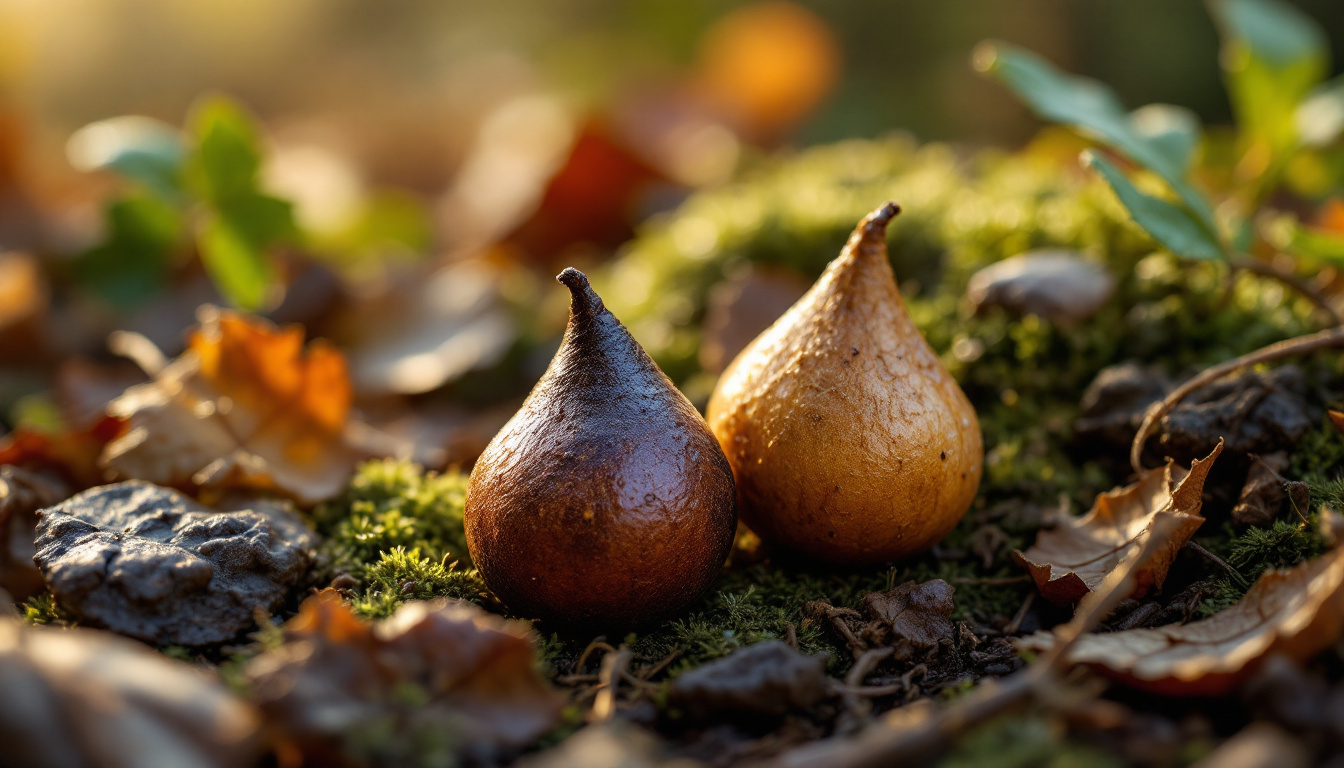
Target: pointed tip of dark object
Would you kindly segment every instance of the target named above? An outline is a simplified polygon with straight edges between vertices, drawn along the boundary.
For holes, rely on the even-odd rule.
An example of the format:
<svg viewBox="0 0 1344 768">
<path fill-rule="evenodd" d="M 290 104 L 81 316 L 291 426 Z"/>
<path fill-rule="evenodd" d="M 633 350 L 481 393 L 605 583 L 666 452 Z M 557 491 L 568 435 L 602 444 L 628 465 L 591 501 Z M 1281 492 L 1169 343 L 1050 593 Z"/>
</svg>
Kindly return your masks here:
<svg viewBox="0 0 1344 768">
<path fill-rule="evenodd" d="M 589 280 L 584 273 L 572 267 L 568 267 L 555 277 L 557 281 L 568 288 L 572 294 L 571 313 L 577 314 L 583 311 L 601 312 L 604 308 L 602 300 L 592 288 Z"/>
<path fill-rule="evenodd" d="M 901 208 L 893 202 L 887 202 L 869 214 L 864 220 L 861 226 L 865 234 L 880 234 L 884 233 L 890 221 L 901 212 Z"/>
</svg>

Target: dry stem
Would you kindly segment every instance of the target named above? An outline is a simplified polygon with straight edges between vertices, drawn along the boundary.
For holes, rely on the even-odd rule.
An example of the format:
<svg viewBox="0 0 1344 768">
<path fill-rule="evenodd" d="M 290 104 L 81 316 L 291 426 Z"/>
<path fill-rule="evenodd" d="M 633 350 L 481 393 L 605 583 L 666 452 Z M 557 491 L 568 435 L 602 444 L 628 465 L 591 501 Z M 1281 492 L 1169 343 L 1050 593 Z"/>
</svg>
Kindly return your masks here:
<svg viewBox="0 0 1344 768">
<path fill-rule="evenodd" d="M 1196 390 L 1242 368 L 1330 347 L 1344 347 L 1344 326 L 1338 326 L 1312 334 L 1297 337 L 1272 344 L 1237 358 L 1211 367 L 1182 384 L 1160 401 L 1150 406 L 1132 443 L 1130 455 L 1131 463 L 1136 472 L 1143 472 L 1141 457 L 1144 444 L 1157 423 L 1187 396 Z"/>
</svg>

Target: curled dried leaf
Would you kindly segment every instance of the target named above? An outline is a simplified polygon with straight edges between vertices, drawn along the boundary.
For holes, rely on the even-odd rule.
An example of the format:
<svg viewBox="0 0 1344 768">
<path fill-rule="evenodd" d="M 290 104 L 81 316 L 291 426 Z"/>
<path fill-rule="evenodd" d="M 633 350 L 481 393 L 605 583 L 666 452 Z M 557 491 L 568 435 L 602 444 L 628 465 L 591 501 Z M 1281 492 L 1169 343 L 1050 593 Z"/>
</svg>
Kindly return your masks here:
<svg viewBox="0 0 1344 768">
<path fill-rule="evenodd" d="M 338 494 L 360 456 L 344 437 L 352 396 L 345 360 L 339 351 L 319 339 L 304 347 L 304 331 L 296 326 L 277 329 L 264 320 L 209 308 L 201 312 L 201 327 L 191 334 L 186 352 L 162 368 L 149 383 L 132 387 L 110 404 L 108 412 L 129 422 L 129 431 L 106 446 L 100 461 L 122 476 L 177 487 L 245 487 L 276 490 L 309 504 Z"/>
<path fill-rule="evenodd" d="M 1269 655 L 1280 653 L 1302 662 L 1335 642 L 1344 630 L 1344 549 L 1337 548 L 1321 557 L 1286 570 L 1265 572 L 1241 601 L 1207 619 L 1183 625 L 1129 630 L 1081 637 L 1068 656 L 1071 662 L 1086 664 L 1132 687 L 1165 695 L 1210 696 L 1226 694 L 1258 668 Z M 1034 650 L 1047 650 L 1055 643 L 1053 634 L 1039 633 L 1021 641 L 1020 646 Z"/>
<path fill-rule="evenodd" d="M 920 584 L 912 583 L 905 584 L 885 593 L 869 593 L 864 600 L 864 607 L 869 616 L 883 624 L 896 637 L 907 641 L 917 649 L 935 648 L 941 641 L 950 641 L 956 632 L 951 617 L 954 610 L 953 587 L 940 578 Z"/>
<path fill-rule="evenodd" d="M 230 768 L 256 765 L 260 756 L 259 719 L 254 709 L 234 696 L 212 675 L 157 653 L 139 643 L 97 630 L 24 627 L 14 620 L 0 618 L 0 743 L 4 744 L 3 762 L 7 765 L 70 767 L 200 766 L 204 768 Z"/>
<path fill-rule="evenodd" d="M 1056 529 L 1039 532 L 1035 545 L 1024 552 L 1014 552 L 1014 557 L 1031 575 L 1044 597 L 1058 605 L 1074 604 L 1100 585 L 1104 579 L 1131 555 L 1147 536 L 1154 517 L 1160 512 L 1172 512 L 1179 524 L 1166 547 L 1147 562 L 1136 576 L 1132 597 L 1142 596 L 1154 588 L 1160 588 L 1176 555 L 1204 521 L 1200 514 L 1204 481 L 1213 463 L 1223 449 L 1220 442 L 1206 458 L 1194 461 L 1188 470 L 1169 461 L 1164 468 L 1143 471 L 1137 483 L 1100 494 L 1088 515 L 1070 520 Z"/>
<path fill-rule="evenodd" d="M 451 762 L 454 755 L 486 758 L 528 745 L 556 724 L 562 702 L 537 674 L 527 626 L 503 620 L 466 603 L 443 601 L 406 603 L 390 619 L 374 624 L 361 623 L 335 591 L 327 590 L 305 601 L 296 617 L 285 626 L 286 644 L 255 659 L 245 669 L 255 698 L 273 729 L 282 751 L 303 756 L 306 765 L 407 764 Z"/>
</svg>

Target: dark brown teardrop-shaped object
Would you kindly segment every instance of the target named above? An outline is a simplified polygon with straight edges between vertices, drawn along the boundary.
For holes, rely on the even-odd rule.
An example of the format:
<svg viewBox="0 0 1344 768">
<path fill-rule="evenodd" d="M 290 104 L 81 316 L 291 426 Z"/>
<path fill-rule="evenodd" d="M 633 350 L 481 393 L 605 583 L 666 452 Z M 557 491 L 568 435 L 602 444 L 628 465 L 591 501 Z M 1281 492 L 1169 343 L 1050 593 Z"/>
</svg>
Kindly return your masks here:
<svg viewBox="0 0 1344 768">
<path fill-rule="evenodd" d="M 466 499 L 465 526 L 470 555 L 488 586 L 516 614 L 570 627 L 597 630 L 635 628 L 676 613 L 703 594 L 717 576 L 730 550 L 736 527 L 736 496 L 729 462 L 701 416 L 604 305 L 582 272 L 568 267 L 556 279 L 572 291 L 571 316 L 559 351 L 521 408 L 489 444 L 472 471 Z"/>
</svg>

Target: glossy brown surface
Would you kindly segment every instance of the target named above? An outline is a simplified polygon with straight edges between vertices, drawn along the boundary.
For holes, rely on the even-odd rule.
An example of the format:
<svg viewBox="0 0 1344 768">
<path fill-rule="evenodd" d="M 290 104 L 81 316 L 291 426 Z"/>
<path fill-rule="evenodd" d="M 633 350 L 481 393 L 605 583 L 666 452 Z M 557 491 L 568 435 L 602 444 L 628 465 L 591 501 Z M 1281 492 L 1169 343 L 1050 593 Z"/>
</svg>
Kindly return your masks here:
<svg viewBox="0 0 1344 768">
<path fill-rule="evenodd" d="M 861 221 L 840 255 L 805 296 L 739 355 L 721 378 L 708 407 L 708 421 L 734 467 L 742 520 L 768 543 L 837 563 L 872 563 L 896 559 L 927 550 L 955 526 L 974 498 L 982 470 L 983 450 L 976 412 L 907 315 L 887 258 L 885 227 L 900 209 L 890 202 Z"/>
<path fill-rule="evenodd" d="M 582 273 L 570 268 L 556 278 L 573 293 L 570 321 L 560 348 L 550 366 L 517 413 L 487 447 L 472 472 L 466 500 L 465 528 L 471 556 L 489 587 L 514 613 L 570 626 L 597 629 L 631 628 L 673 614 L 697 598 L 717 576 L 730 548 L 736 525 L 735 498 L 731 468 L 701 416 L 605 307 Z"/>
</svg>

